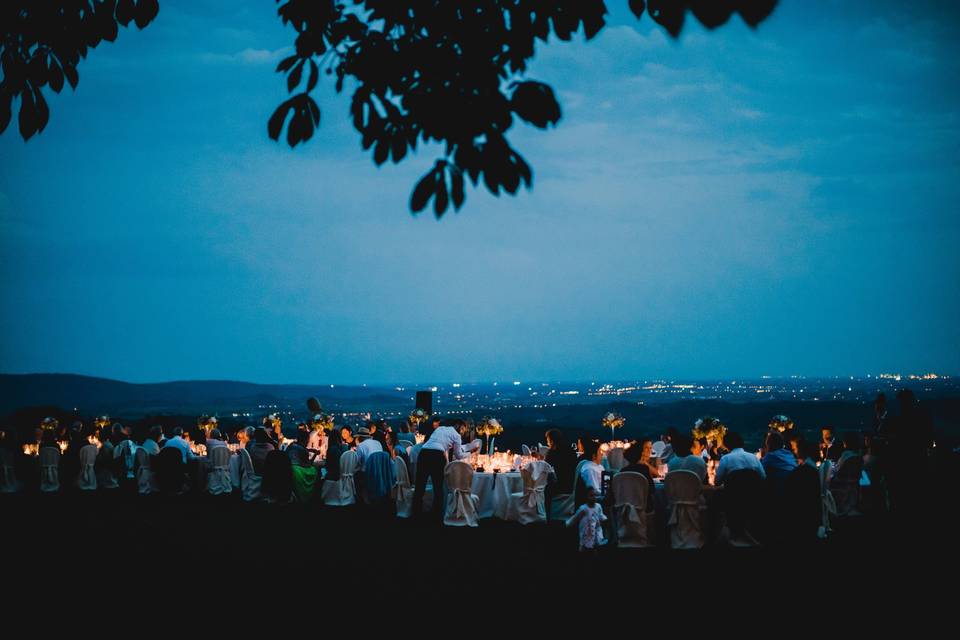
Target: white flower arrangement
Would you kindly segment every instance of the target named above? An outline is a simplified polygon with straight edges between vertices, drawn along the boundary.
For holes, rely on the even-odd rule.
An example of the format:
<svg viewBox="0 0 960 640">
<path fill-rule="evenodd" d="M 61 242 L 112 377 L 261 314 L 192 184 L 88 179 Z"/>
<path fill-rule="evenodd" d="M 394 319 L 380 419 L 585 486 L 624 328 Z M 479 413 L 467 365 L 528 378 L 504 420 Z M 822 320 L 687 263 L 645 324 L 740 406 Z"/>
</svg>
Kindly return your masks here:
<svg viewBox="0 0 960 640">
<path fill-rule="evenodd" d="M 720 443 L 727 430 L 726 426 L 717 418 L 709 416 L 705 416 L 697 420 L 693 428 L 692 433 L 693 438 L 698 439 L 707 439 L 709 442 Z"/>
<path fill-rule="evenodd" d="M 775 430 L 781 433 L 790 430 L 794 427 L 794 423 L 792 419 L 784 415 L 777 415 L 770 419 L 768 426 L 770 430 Z"/>
<path fill-rule="evenodd" d="M 504 429 L 498 420 L 492 417 L 484 417 L 477 426 L 476 433 L 483 436 L 495 436 L 503 433 Z"/>
</svg>

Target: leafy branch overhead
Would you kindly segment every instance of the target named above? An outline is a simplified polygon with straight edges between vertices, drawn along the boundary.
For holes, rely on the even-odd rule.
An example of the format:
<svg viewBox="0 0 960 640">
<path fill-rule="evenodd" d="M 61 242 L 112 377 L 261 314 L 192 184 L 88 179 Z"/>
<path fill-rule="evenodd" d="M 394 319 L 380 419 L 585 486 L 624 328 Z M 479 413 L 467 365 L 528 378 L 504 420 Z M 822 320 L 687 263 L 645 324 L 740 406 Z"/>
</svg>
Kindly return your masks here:
<svg viewBox="0 0 960 640">
<path fill-rule="evenodd" d="M 113 42 L 117 38 L 120 25 L 125 27 L 132 22 L 142 30 L 157 16 L 159 9 L 158 0 L 61 0 L 57 1 L 3 0 L 0 4 L 0 27 L 2 34 L 0 45 L 0 65 L 4 74 L 0 84 L 0 133 L 5 131 L 12 117 L 14 99 L 19 98 L 18 122 L 20 135 L 26 140 L 43 131 L 49 121 L 49 108 L 42 91 L 45 86 L 58 94 L 67 82 L 74 91 L 79 81 L 77 67 L 81 58 L 103 41 Z"/>
<path fill-rule="evenodd" d="M 604 28 L 607 8 L 603 0 L 355 0 L 352 5 L 334 0 L 278 0 L 280 20 L 296 29 L 295 53 L 278 64 L 277 71 L 286 75 L 289 98 L 281 104 L 268 121 L 268 135 L 278 141 L 286 125 L 286 142 L 292 147 L 311 138 L 320 121 L 320 109 L 311 95 L 321 73 L 335 78 L 336 91 L 342 92 L 348 80 L 353 90 L 350 113 L 364 150 L 371 150 L 374 163 L 399 162 L 422 141 L 440 143 L 443 154 L 414 187 L 409 207 L 415 212 L 423 211 L 433 199 L 433 210 L 438 218 L 451 206 L 458 211 L 465 201 L 465 177 L 475 187 L 482 181 L 490 192 L 515 194 L 520 185 L 532 186 L 532 169 L 507 139 L 515 117 L 542 130 L 558 124 L 562 110 L 550 85 L 526 78 L 527 63 L 534 55 L 536 41 L 548 42 L 550 35 L 567 42 L 581 30 L 588 41 Z M 628 0 L 629 8 L 638 19 L 646 14 L 676 38 L 689 14 L 707 28 L 719 27 L 737 13 L 749 26 L 756 26 L 772 12 L 778 0 Z"/>
</svg>

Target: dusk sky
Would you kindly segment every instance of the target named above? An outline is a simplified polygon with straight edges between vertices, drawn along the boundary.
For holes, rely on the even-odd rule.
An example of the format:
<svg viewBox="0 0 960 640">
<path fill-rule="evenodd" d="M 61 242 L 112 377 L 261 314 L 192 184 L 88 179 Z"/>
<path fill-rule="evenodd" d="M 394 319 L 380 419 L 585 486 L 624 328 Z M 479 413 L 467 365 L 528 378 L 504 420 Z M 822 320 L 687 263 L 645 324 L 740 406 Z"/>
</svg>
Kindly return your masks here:
<svg viewBox="0 0 960 640">
<path fill-rule="evenodd" d="M 460 213 L 411 215 L 408 206 L 412 186 L 441 153 L 428 145 L 405 163 L 376 168 L 348 118 L 349 99 L 321 80 L 321 126 L 311 141 L 292 150 L 267 138 L 266 121 L 287 90 L 274 66 L 292 50 L 293 30 L 280 24 L 274 2 L 162 1 L 159 17 L 143 31 L 122 29 L 116 43 L 99 45 L 80 66 L 78 90 L 49 95 L 52 116 L 45 132 L 24 144 L 12 123 L 0 140 L 0 372 L 76 372 L 139 382 L 185 379 L 227 379 L 282 383 L 355 383 L 505 380 L 577 380 L 858 374 L 890 371 L 960 373 L 960 23 L 958 13 L 913 3 L 787 0 L 754 32 L 737 19 L 710 33 L 691 20 L 676 42 L 647 17 L 637 22 L 621 0 L 610 1 L 610 24 L 594 41 L 541 44 L 527 77 L 552 84 L 562 103 L 563 119 L 547 132 L 516 122 L 510 139 L 534 169 L 534 189 L 501 199 L 473 189 Z"/>
</svg>

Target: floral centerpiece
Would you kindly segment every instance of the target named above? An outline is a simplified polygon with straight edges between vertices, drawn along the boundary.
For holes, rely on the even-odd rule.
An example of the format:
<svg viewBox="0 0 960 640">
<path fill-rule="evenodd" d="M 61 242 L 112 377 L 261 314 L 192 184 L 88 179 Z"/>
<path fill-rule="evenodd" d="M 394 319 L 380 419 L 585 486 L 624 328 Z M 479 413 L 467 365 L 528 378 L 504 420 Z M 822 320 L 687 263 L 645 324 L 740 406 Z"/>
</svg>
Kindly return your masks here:
<svg viewBox="0 0 960 640">
<path fill-rule="evenodd" d="M 94 418 L 95 433 L 100 434 L 105 433 L 112 423 L 110 417 L 106 415 L 102 415 Z"/>
<path fill-rule="evenodd" d="M 319 413 L 314 415 L 310 426 L 315 430 L 332 431 L 335 425 L 333 414 L 325 414 Z"/>
<path fill-rule="evenodd" d="M 614 434 L 615 430 L 623 427 L 625 423 L 625 418 L 621 415 L 613 412 L 609 412 L 602 417 L 602 426 L 611 430 L 611 441 L 614 440 Z"/>
<path fill-rule="evenodd" d="M 768 426 L 770 430 L 775 430 L 781 433 L 793 429 L 794 423 L 792 419 L 784 415 L 777 415 L 770 419 Z"/>
<path fill-rule="evenodd" d="M 692 433 L 693 438 L 698 440 L 702 439 L 706 439 L 709 445 L 717 445 L 721 443 L 723 438 L 727 431 L 726 426 L 717 418 L 709 416 L 705 416 L 697 420 L 693 428 Z"/>
<path fill-rule="evenodd" d="M 203 415 L 198 418 L 197 423 L 198 428 L 203 431 L 208 439 L 210 434 L 213 429 L 218 428 L 218 422 L 217 418 L 212 416 Z"/>
<path fill-rule="evenodd" d="M 408 416 L 408 420 L 413 427 L 417 427 L 428 419 L 429 415 L 426 411 L 421 408 L 417 408 Z"/>
<path fill-rule="evenodd" d="M 486 437 L 487 441 L 487 445 L 488 455 L 492 455 L 494 446 L 495 436 L 501 434 L 504 430 L 501 424 L 496 418 L 490 417 L 483 417 L 480 421 L 476 429 L 476 434 Z"/>
</svg>

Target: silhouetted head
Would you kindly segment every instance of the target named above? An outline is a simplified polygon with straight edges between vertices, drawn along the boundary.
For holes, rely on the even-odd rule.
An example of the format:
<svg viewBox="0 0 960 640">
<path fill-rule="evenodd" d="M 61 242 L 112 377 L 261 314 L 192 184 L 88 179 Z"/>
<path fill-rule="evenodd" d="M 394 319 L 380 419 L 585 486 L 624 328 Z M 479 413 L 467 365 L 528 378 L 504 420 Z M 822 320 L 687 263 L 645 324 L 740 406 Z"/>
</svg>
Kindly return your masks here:
<svg viewBox="0 0 960 640">
<path fill-rule="evenodd" d="M 902 412 L 906 413 L 914 409 L 917 403 L 917 400 L 913 392 L 909 389 L 903 389 L 897 393 L 897 398 Z"/>
<path fill-rule="evenodd" d="M 641 461 L 642 457 L 642 447 L 638 446 L 635 444 L 624 451 L 624 456 L 625 460 L 631 464 L 635 464 Z"/>
<path fill-rule="evenodd" d="M 545 438 L 550 449 L 559 450 L 565 445 L 562 433 L 559 429 L 554 428 L 548 430 L 545 434 Z"/>
<path fill-rule="evenodd" d="M 211 439 L 222 440 L 222 434 L 220 430 L 218 429 L 213 429 L 210 433 L 210 437 Z"/>
<path fill-rule="evenodd" d="M 678 457 L 684 457 L 691 454 L 692 438 L 680 433 L 676 433 L 671 439 L 673 451 Z"/>
<path fill-rule="evenodd" d="M 858 432 L 848 431 L 843 434 L 843 441 L 844 449 L 856 452 L 860 452 L 861 448 L 862 438 Z"/>
<path fill-rule="evenodd" d="M 728 451 L 732 451 L 735 449 L 744 447 L 744 442 L 740 433 L 735 431 L 727 431 L 723 437 L 723 445 Z"/>
<path fill-rule="evenodd" d="M 767 434 L 765 442 L 767 451 L 772 452 L 783 448 L 783 439 L 780 433 L 776 431 L 771 431 Z"/>
<path fill-rule="evenodd" d="M 829 443 L 833 441 L 834 437 L 834 430 L 832 426 L 824 426 L 821 430 L 821 441 L 825 443 Z"/>
<path fill-rule="evenodd" d="M 584 453 L 585 458 L 594 462 L 599 463 L 601 454 L 600 453 L 599 446 L 591 440 L 583 441 Z"/>
<path fill-rule="evenodd" d="M 269 443 L 270 439 L 265 429 L 261 427 L 254 430 L 254 442 L 258 444 L 262 444 Z"/>
</svg>

